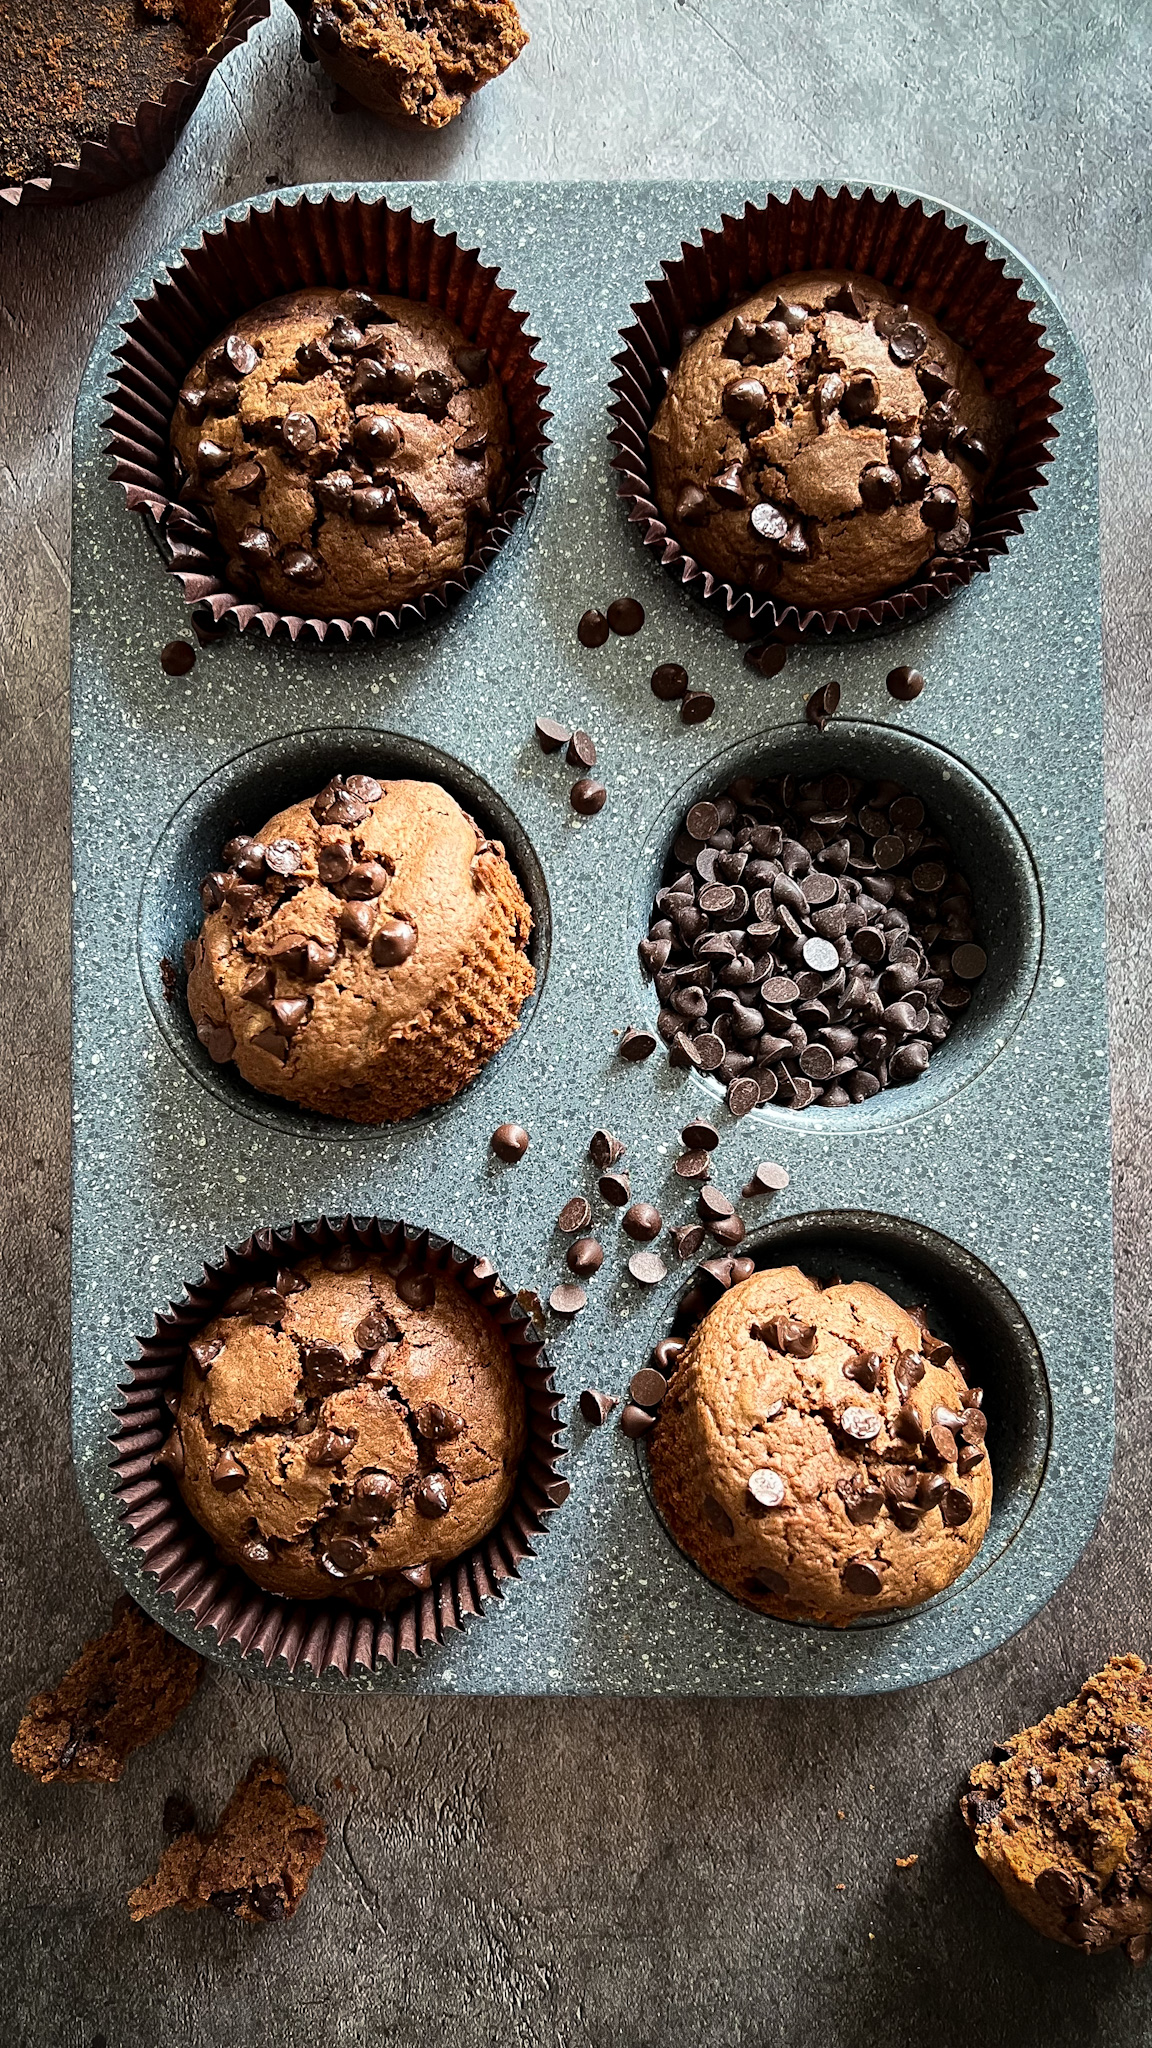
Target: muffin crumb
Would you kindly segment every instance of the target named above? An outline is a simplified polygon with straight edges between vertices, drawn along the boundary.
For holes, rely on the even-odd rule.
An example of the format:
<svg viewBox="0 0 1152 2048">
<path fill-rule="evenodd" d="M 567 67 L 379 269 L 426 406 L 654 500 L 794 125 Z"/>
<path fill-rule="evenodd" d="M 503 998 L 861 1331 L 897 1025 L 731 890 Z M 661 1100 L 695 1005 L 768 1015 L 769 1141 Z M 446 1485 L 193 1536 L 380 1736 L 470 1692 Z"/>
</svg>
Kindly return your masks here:
<svg viewBox="0 0 1152 2048">
<path fill-rule="evenodd" d="M 130 1753 L 166 1732 L 191 1700 L 202 1672 L 201 1658 L 161 1628 L 125 1597 L 118 1601 L 110 1629 L 90 1642 L 53 1690 L 32 1697 L 12 1744 L 15 1764 L 42 1783 L 118 1783 Z"/>
<path fill-rule="evenodd" d="M 327 1847 L 327 1832 L 321 1816 L 309 1806 L 297 1803 L 288 1789 L 285 1771 L 275 1759 L 256 1759 L 235 1790 L 214 1830 L 204 1835 L 193 1830 L 179 1835 L 165 1851 L 155 1874 L 133 1890 L 127 1903 L 134 1922 L 174 1907 L 191 1913 L 210 1905 L 228 1917 L 248 1922 L 274 1922 L 293 1918 Z"/>
<path fill-rule="evenodd" d="M 513 0 L 323 0 L 308 8 L 301 1 L 296 7 L 302 19 L 306 52 L 322 63 L 334 82 L 379 116 L 440 128 L 458 116 L 474 93 L 508 68 L 529 42 Z"/>
</svg>

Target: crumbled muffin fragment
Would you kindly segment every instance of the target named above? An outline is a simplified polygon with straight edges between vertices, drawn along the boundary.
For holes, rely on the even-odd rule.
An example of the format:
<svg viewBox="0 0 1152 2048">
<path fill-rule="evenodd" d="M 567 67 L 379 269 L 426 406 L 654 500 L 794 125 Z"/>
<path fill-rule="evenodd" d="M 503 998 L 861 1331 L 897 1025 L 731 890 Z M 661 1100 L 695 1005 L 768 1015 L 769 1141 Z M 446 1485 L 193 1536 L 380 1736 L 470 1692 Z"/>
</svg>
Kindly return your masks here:
<svg viewBox="0 0 1152 2048">
<path fill-rule="evenodd" d="M 331 77 L 357 100 L 382 117 L 439 128 L 456 118 L 474 93 L 509 67 L 529 41 L 513 0 L 320 0 L 310 8 L 294 0 L 302 20 L 304 53 L 321 61 Z"/>
<path fill-rule="evenodd" d="M 1012 1906 L 1042 1935 L 1091 1954 L 1123 1946 L 1134 1965 L 1146 1963 L 1152 1944 L 1152 1674 L 1137 1655 L 1116 1656 L 1086 1681 L 1075 1699 L 1010 1738 L 972 1771 L 960 1808 L 978 1854 Z"/>
<path fill-rule="evenodd" d="M 16 1765 L 44 1783 L 117 1783 L 130 1753 L 166 1732 L 193 1697 L 203 1667 L 200 1659 L 123 1597 L 117 1604 L 111 1629 L 86 1644 L 80 1656 L 54 1688 L 31 1699 L 11 1747 Z"/>
<path fill-rule="evenodd" d="M 293 1799 L 283 1767 L 272 1758 L 256 1759 L 236 1788 L 214 1830 L 206 1834 L 190 1831 L 177 1837 L 166 1850 L 154 1875 L 133 1890 L 128 1901 L 130 1916 L 135 1922 L 176 1906 L 190 1913 L 211 1905 L 228 1917 L 248 1922 L 274 1922 L 293 1918 L 327 1847 L 327 1830 L 319 1813 Z"/>
</svg>

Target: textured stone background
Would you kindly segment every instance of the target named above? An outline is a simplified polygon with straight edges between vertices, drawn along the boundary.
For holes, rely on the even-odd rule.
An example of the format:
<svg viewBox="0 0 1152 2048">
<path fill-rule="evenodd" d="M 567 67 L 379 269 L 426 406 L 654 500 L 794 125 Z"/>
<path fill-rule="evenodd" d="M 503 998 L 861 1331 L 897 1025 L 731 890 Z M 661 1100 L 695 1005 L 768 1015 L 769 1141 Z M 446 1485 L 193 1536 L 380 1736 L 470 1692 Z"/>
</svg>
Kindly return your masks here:
<svg viewBox="0 0 1152 2048">
<path fill-rule="evenodd" d="M 971 1857 L 953 1808 L 964 1767 L 1005 1729 L 1042 1712 L 1114 1648 L 1152 1649 L 1146 1446 L 1152 1421 L 1146 1243 L 1152 1156 L 1147 1142 L 1148 728 L 1138 711 L 1150 650 L 1148 153 L 1152 12 L 1147 5 L 811 0 L 524 0 L 532 47 L 454 129 L 414 142 L 330 109 L 327 87 L 293 61 L 294 27 L 278 0 L 273 23 L 215 79 L 186 142 L 158 181 L 70 215 L 30 214 L 0 223 L 0 625 L 4 698 L 0 734 L 0 918 L 7 967 L 0 1074 L 10 1164 L 0 1199 L 0 1354 L 6 1379 L 0 1595 L 5 1664 L 2 1728 L 106 1614 L 114 1590 L 84 1527 L 71 1475 L 67 1414 L 67 664 L 69 428 L 75 389 L 97 325 L 134 270 L 193 217 L 271 184 L 327 177 L 748 176 L 871 176 L 948 196 L 1011 238 L 1049 279 L 1087 350 L 1101 414 L 1108 730 L 1120 1432 L 1113 1492 L 1098 1536 L 1054 1602 L 1015 1642 L 955 1678 L 894 1697 L 814 1704 L 334 1703 L 210 1676 L 186 1719 L 112 1791 L 40 1790 L 11 1772 L 3 1779 L 1 2031 L 18 2048 L 207 2048 L 207 2044 L 536 2043 L 729 2048 L 754 2044 L 1138 2043 L 1148 2038 L 1148 1985 L 1119 1958 L 1086 1965 L 1015 1924 Z M 156 1854 L 163 1797 L 178 1785 L 213 1811 L 247 1758 L 268 1746 L 284 1755 L 300 1793 L 323 1805 L 334 1843 L 305 1910 L 291 1929 L 252 1933 L 207 1916 L 129 1927 L 123 1895 Z"/>
</svg>

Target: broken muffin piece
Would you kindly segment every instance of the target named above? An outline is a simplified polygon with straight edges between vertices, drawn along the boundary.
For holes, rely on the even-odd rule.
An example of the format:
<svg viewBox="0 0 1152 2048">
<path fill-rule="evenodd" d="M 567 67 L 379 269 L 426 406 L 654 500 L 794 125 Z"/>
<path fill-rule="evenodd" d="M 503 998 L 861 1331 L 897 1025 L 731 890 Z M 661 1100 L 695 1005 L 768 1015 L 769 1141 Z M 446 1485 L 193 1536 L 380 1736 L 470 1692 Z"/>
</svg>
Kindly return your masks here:
<svg viewBox="0 0 1152 2048">
<path fill-rule="evenodd" d="M 193 1697 L 203 1666 L 200 1658 L 150 1619 L 126 1597 L 117 1603 L 110 1630 L 90 1642 L 56 1687 L 31 1699 L 11 1747 L 16 1764 L 42 1783 L 117 1783 L 130 1753 L 166 1732 Z"/>
<path fill-rule="evenodd" d="M 440 128 L 456 117 L 477 90 L 508 68 L 529 41 L 513 0 L 323 0 L 309 7 L 306 0 L 292 0 L 302 23 L 302 50 L 307 58 L 319 61 L 332 79 L 355 99 L 381 117 Z"/>
<path fill-rule="evenodd" d="M 1138 1656 L 1116 1656 L 1085 1682 L 1076 1699 L 1011 1737 L 973 1770 L 960 1807 L 977 1852 L 1010 1903 L 1040 1934 L 1090 1954 L 1123 1946 L 1133 1964 L 1143 1965 L 1152 1949 L 1152 1675 Z"/>
<path fill-rule="evenodd" d="M 211 1905 L 227 1916 L 249 1922 L 274 1922 L 294 1917 L 327 1846 L 327 1830 L 317 1811 L 293 1800 L 282 1766 L 272 1758 L 257 1759 L 237 1786 L 214 1831 L 204 1834 L 191 1830 L 179 1836 L 165 1852 L 154 1875 L 134 1889 L 127 1903 L 134 1922 L 176 1906 L 190 1913 Z"/>
</svg>

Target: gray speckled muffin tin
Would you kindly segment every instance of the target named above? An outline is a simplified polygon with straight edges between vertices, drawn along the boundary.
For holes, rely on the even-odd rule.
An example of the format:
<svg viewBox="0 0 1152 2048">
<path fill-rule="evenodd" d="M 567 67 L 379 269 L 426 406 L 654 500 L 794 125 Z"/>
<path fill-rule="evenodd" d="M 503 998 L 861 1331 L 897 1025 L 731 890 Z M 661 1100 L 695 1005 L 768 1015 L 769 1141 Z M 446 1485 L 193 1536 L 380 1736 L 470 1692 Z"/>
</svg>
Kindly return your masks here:
<svg viewBox="0 0 1152 2048">
<path fill-rule="evenodd" d="M 547 1293 L 566 1274 L 554 1217 L 571 1191 L 589 1191 L 607 1256 L 582 1316 L 553 1330 L 552 1360 L 568 1403 L 590 1382 L 619 1394 L 671 1319 L 683 1269 L 651 1293 L 629 1279 L 618 1213 L 599 1204 L 586 1141 L 603 1124 L 627 1143 L 633 1190 L 677 1223 L 694 1213 L 693 1190 L 670 1175 L 682 1122 L 714 1111 L 722 1136 L 713 1176 L 734 1197 L 759 1158 L 780 1158 L 792 1173 L 785 1196 L 741 1204 L 753 1252 L 886 1283 L 904 1302 L 924 1301 L 985 1386 L 998 1499 L 984 1550 L 956 1586 L 913 1613 L 839 1631 L 777 1623 L 742 1608 L 703 1579 L 672 1545 L 646 1495 L 643 1461 L 617 1428 L 573 1429 L 570 1497 L 501 1607 L 418 1660 L 345 1679 L 273 1669 L 286 1683 L 437 1693 L 789 1695 L 891 1690 L 951 1671 L 1006 1639 L 1047 1600 L 1084 1547 L 1107 1489 L 1112 1440 L 1110 1185 L 1103 913 L 1100 640 L 1094 411 L 1083 359 L 1049 294 L 1013 251 L 972 223 L 1024 282 L 1047 328 L 1064 409 L 1051 477 L 1010 556 L 932 618 L 888 638 L 793 653 L 781 678 L 764 683 L 718 626 L 646 558 L 613 502 L 605 411 L 617 332 L 661 259 L 752 194 L 750 186 L 669 184 L 362 187 L 479 243 L 527 308 L 550 372 L 555 443 L 536 510 L 466 602 L 419 638 L 333 650 L 228 638 L 203 650 L 188 678 L 164 677 L 158 650 L 188 626 L 180 591 L 110 479 L 100 420 L 119 325 L 154 273 L 143 274 L 108 319 L 89 363 L 77 407 L 73 544 L 74 1063 L 73 1416 L 79 1482 L 98 1539 L 128 1589 L 179 1636 L 193 1634 L 129 1551 L 108 1480 L 107 1429 L 133 1338 L 219 1248 L 263 1224 L 328 1212 L 401 1216 L 485 1253 L 511 1282 Z M 206 1058 L 159 973 L 199 923 L 196 882 L 236 823 L 254 830 L 287 796 L 313 793 L 336 765 L 438 775 L 505 839 L 537 912 L 538 991 L 516 1040 L 453 1105 L 382 1132 L 329 1124 L 260 1098 Z M 614 1056 L 617 1032 L 656 1013 L 636 958 L 652 885 L 685 802 L 754 763 L 811 773 L 852 759 L 911 784 L 951 834 L 976 888 L 993 963 L 975 1000 L 921 1082 L 850 1111 L 763 1109 L 736 1123 L 703 1078 Z M 566 801 L 575 772 L 536 749 L 531 721 L 541 710 L 594 733 L 610 800 L 598 817 L 577 820 Z M 647 688 L 654 664 L 673 658 L 717 698 L 712 722 L 690 729 Z M 628 592 L 648 609 L 642 633 L 588 653 L 574 637 L 578 614 Z M 832 677 L 843 686 L 841 713 L 822 737 L 802 723 L 804 696 Z M 487 1138 L 508 1117 L 528 1124 L 533 1145 L 518 1167 L 495 1162 Z M 924 668 L 930 685 L 914 705 L 895 705 L 883 679 L 895 659 Z"/>
</svg>

